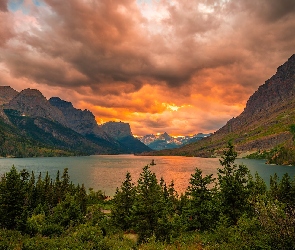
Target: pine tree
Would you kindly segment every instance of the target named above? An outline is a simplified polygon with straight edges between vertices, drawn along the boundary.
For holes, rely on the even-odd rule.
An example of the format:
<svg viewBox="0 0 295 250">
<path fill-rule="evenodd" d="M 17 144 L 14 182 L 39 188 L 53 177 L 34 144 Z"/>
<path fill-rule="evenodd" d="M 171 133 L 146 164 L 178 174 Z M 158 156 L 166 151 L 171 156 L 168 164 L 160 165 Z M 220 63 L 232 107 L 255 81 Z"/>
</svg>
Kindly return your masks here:
<svg viewBox="0 0 295 250">
<path fill-rule="evenodd" d="M 121 187 L 116 189 L 116 192 L 114 198 L 113 198 L 112 217 L 114 224 L 119 227 L 124 231 L 132 228 L 133 215 L 132 214 L 132 208 L 134 204 L 135 197 L 136 191 L 134 185 L 132 182 L 131 173 L 127 172 L 125 180 L 122 184 Z"/>
<path fill-rule="evenodd" d="M 159 219 L 163 219 L 164 215 L 164 202 L 162 190 L 160 185 L 159 185 L 155 174 L 150 171 L 149 166 L 145 166 L 138 180 L 136 191 L 137 191 L 133 208 L 134 224 L 136 231 L 139 235 L 140 240 L 142 241 L 146 240 L 153 235 L 155 235 L 159 225 Z"/>
<path fill-rule="evenodd" d="M 188 186 L 186 193 L 188 199 L 183 211 L 183 218 L 189 230 L 203 230 L 208 229 L 213 226 L 217 215 L 217 205 L 214 201 L 216 191 L 215 187 L 212 187 L 215 179 L 210 175 L 202 176 L 202 170 L 196 168 L 195 173 L 191 175 L 189 188 Z"/>
<path fill-rule="evenodd" d="M 221 205 L 221 212 L 228 218 L 230 223 L 236 224 L 239 217 L 245 212 L 249 210 L 249 205 L 248 198 L 250 197 L 251 189 L 253 185 L 252 181 L 253 179 L 248 168 L 244 164 L 240 165 L 234 164 L 237 154 L 234 149 L 233 145 L 229 141 L 228 146 L 228 150 L 224 151 L 224 155 L 220 158 L 220 164 L 224 167 L 219 169 L 218 170 L 218 178 L 219 190 Z"/>
<path fill-rule="evenodd" d="M 10 171 L 3 176 L 1 180 L 0 189 L 0 223 L 1 227 L 9 229 L 14 229 L 22 227 L 26 220 L 24 216 L 24 211 L 27 211 L 26 202 L 26 178 L 22 177 L 18 172 L 14 166 L 13 166 Z"/>
</svg>

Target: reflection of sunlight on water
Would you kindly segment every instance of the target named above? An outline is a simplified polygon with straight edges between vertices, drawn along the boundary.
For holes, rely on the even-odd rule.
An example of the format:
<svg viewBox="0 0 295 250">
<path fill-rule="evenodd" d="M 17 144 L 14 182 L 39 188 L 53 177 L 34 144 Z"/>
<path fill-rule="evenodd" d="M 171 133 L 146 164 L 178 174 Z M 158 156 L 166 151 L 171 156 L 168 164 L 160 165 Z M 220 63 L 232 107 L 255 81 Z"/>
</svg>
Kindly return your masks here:
<svg viewBox="0 0 295 250">
<path fill-rule="evenodd" d="M 184 192 L 189 184 L 189 180 L 196 167 L 201 168 L 205 175 L 213 173 L 216 174 L 219 163 L 218 159 L 191 158 L 183 157 L 166 156 L 156 157 L 127 156 L 129 157 L 113 156 L 111 160 L 109 156 L 104 156 L 104 159 L 98 163 L 96 167 L 91 168 L 88 178 L 93 186 L 95 186 L 99 189 L 103 189 L 109 195 L 113 195 L 116 187 L 120 187 L 125 178 L 127 171 L 131 173 L 132 181 L 136 183 L 144 166 L 149 164 L 154 158 L 156 165 L 150 167 L 151 171 L 157 175 L 158 182 L 162 176 L 168 186 L 173 179 L 175 189 L 177 190 L 179 194 Z"/>
<path fill-rule="evenodd" d="M 175 188 L 179 194 L 185 191 L 189 184 L 189 179 L 194 172 L 196 167 L 202 170 L 204 175 L 213 174 L 213 177 L 217 177 L 217 168 L 221 167 L 218 159 L 214 158 L 181 157 L 173 156 L 144 156 L 122 155 L 109 155 L 105 156 L 97 155 L 98 156 L 80 157 L 63 157 L 41 158 L 34 158 L 10 159 L 6 158 L 0 159 L 0 176 L 6 172 L 8 172 L 13 164 L 18 170 L 27 169 L 29 172 L 34 171 L 37 177 L 41 171 L 44 178 L 47 170 L 54 181 L 58 169 L 62 175 L 63 168 L 68 168 L 71 181 L 76 184 L 85 184 L 86 188 L 94 188 L 94 190 L 102 190 L 107 195 L 113 196 L 117 187 L 120 187 L 125 178 L 127 171 L 131 173 L 133 182 L 136 183 L 144 166 L 149 165 L 154 158 L 156 165 L 150 167 L 151 171 L 157 175 L 158 182 L 162 176 L 168 186 L 174 180 Z M 272 166 L 264 164 L 264 161 L 258 160 L 241 159 L 236 161 L 240 164 L 244 163 L 250 170 L 253 175 L 257 172 L 268 184 L 270 175 L 277 173 L 279 177 L 288 172 L 292 178 L 295 174 L 295 167 L 285 166 Z"/>
</svg>

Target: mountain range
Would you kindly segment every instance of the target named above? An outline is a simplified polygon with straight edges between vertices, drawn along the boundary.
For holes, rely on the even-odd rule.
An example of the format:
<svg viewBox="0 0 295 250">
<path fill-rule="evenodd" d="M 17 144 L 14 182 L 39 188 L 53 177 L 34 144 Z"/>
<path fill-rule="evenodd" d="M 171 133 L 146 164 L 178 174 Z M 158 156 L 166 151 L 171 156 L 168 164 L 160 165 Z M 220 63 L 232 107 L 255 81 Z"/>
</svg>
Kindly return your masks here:
<svg viewBox="0 0 295 250">
<path fill-rule="evenodd" d="M 152 150 L 133 136 L 129 124 L 121 122 L 108 122 L 102 125 L 98 125 L 91 111 L 77 109 L 69 102 L 62 100 L 58 97 L 52 97 L 48 101 L 38 89 L 24 89 L 20 93 L 8 86 L 0 86 L 0 156 L 5 157 L 51 156 L 68 155 L 112 154 L 129 153 L 139 153 Z"/>
<path fill-rule="evenodd" d="M 229 141 L 232 141 L 238 153 L 244 155 L 265 150 L 268 151 L 280 146 L 293 147 L 295 135 L 291 133 L 290 128 L 295 125 L 295 55 L 292 55 L 283 65 L 279 66 L 276 73 L 262 85 L 255 92 L 248 100 L 244 111 L 238 116 L 229 120 L 226 124 L 210 136 L 196 142 L 184 146 L 180 148 L 169 150 L 154 151 L 149 154 L 158 155 L 180 155 L 206 157 L 213 157 L 221 154 Z"/>
<path fill-rule="evenodd" d="M 155 134 L 149 134 L 141 137 L 137 137 L 138 139 L 146 145 L 150 147 L 151 149 L 156 150 L 169 149 L 178 148 L 185 145 L 202 139 L 210 135 L 211 134 L 207 134 L 199 133 L 192 136 L 183 136 L 173 137 L 168 134 L 168 133 L 164 132 L 163 134 L 159 134 L 153 135 Z"/>
</svg>

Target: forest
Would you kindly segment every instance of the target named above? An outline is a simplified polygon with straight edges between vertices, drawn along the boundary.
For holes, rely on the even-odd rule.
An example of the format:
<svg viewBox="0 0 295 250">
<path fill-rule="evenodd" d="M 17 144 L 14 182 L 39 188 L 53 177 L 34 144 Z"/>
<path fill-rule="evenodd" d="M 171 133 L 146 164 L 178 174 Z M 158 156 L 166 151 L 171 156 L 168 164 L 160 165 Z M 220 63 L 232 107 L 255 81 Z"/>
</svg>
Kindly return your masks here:
<svg viewBox="0 0 295 250">
<path fill-rule="evenodd" d="M 0 188 L 0 249 L 162 249 L 295 249 L 295 179 L 286 174 L 280 179 L 276 174 L 270 177 L 270 182 L 266 183 L 257 173 L 253 177 L 245 165 L 235 164 L 236 154 L 233 144 L 229 143 L 221 158 L 217 178 L 212 175 L 203 175 L 201 170 L 196 168 L 189 181 L 189 185 L 184 194 L 178 194 L 174 188 L 174 182 L 166 183 L 163 178 L 158 179 L 148 166 L 144 167 L 138 180 L 134 183 L 130 173 L 126 173 L 125 179 L 112 198 L 105 197 L 102 191 L 88 190 L 82 185 L 76 185 L 72 183 L 67 169 L 62 173 L 57 172 L 56 178 L 52 179 L 48 173 L 44 176 L 25 170 L 19 171 L 13 166 L 10 171 L 1 177 Z"/>
</svg>

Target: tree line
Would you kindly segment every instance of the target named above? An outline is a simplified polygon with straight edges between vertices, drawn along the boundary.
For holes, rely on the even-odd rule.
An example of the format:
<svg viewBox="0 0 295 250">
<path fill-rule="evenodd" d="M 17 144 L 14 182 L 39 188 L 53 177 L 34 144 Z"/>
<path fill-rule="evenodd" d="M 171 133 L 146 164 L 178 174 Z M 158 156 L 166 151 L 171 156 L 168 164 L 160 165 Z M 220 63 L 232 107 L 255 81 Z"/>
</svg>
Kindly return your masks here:
<svg viewBox="0 0 295 250">
<path fill-rule="evenodd" d="M 0 179 L 0 247 L 2 238 L 4 246 L 11 244 L 8 238 L 17 239 L 23 249 L 42 249 L 65 246 L 74 248 L 82 247 L 86 249 L 135 249 L 139 247 L 143 249 L 164 249 L 168 247 L 197 246 L 208 249 L 295 249 L 295 181 L 286 173 L 280 180 L 277 175 L 271 176 L 269 188 L 261 177 L 257 173 L 253 177 L 245 165 L 235 165 L 236 154 L 233 145 L 229 143 L 228 147 L 221 158 L 217 178 L 212 175 L 204 175 L 200 169 L 196 168 L 189 181 L 189 185 L 185 193 L 179 195 L 174 187 L 174 182 L 167 184 L 162 177 L 159 181 L 148 165 L 144 167 L 137 182 L 133 183 L 131 174 L 127 173 L 124 181 L 111 200 L 107 201 L 101 191 L 96 192 L 91 189 L 87 192 L 83 185 L 74 185 L 71 181 L 66 168 L 61 176 L 58 172 L 54 180 L 47 174 L 43 178 L 40 173 L 36 178 L 34 173 L 29 173 L 25 170 L 18 172 L 14 167 Z M 139 238 L 134 242 L 125 238 L 129 234 L 135 235 Z M 35 245 L 38 237 L 39 246 Z M 105 209 L 112 213 L 105 213 Z"/>
</svg>

